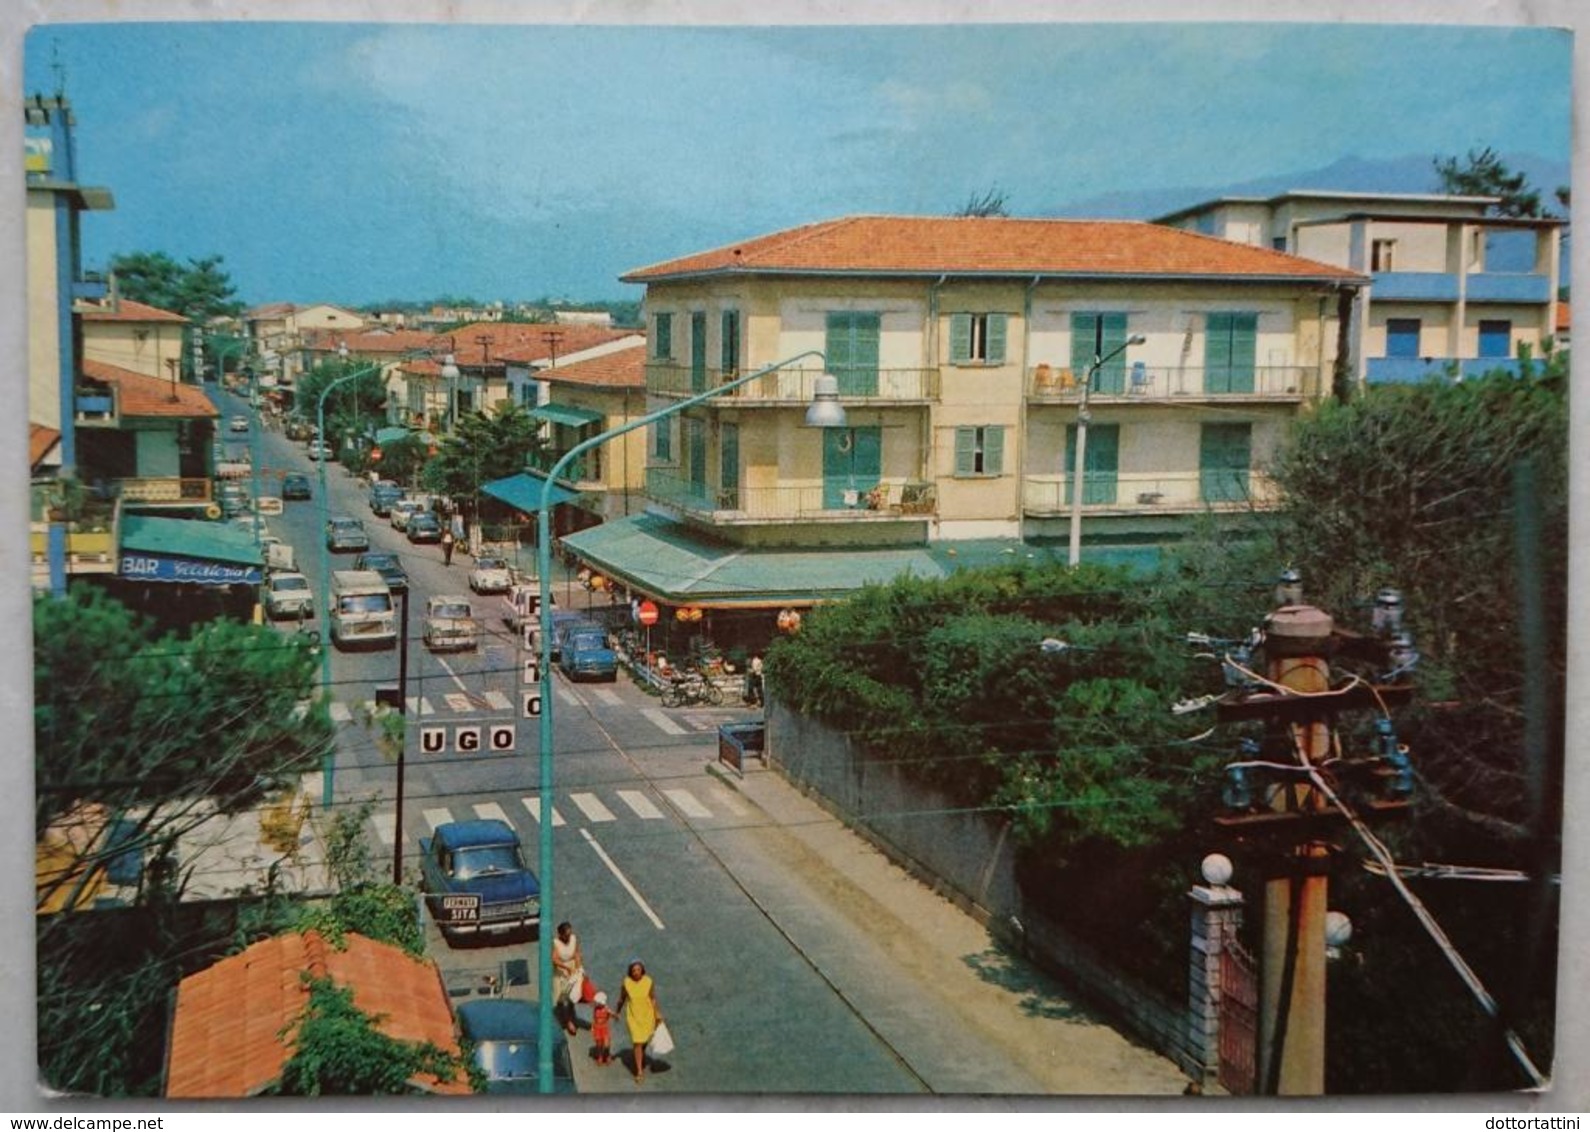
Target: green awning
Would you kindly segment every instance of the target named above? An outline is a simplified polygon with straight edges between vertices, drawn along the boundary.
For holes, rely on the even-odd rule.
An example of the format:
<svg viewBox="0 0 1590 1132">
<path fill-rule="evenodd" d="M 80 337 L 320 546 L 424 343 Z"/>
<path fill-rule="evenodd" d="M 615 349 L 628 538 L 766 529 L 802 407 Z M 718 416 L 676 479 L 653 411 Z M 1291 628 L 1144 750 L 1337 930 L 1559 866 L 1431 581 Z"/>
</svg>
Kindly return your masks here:
<svg viewBox="0 0 1590 1132">
<path fill-rule="evenodd" d="M 540 473 L 526 471 L 482 485 L 482 491 L 526 514 L 533 514 L 540 508 L 542 491 L 546 477 Z M 574 502 L 580 500 L 580 494 L 554 483 L 551 492 L 550 501 L 552 505 Z"/>
<path fill-rule="evenodd" d="M 572 406 L 551 402 L 531 409 L 531 416 L 570 427 L 580 427 L 602 422 L 605 416 L 601 413 Z"/>
<path fill-rule="evenodd" d="M 395 426 L 380 429 L 375 432 L 374 438 L 377 445 L 386 445 L 408 437 L 414 435 L 409 429 Z"/>
<path fill-rule="evenodd" d="M 121 519 L 118 574 L 124 579 L 153 582 L 168 582 L 206 585 L 257 584 L 262 580 L 263 559 L 251 533 L 217 522 L 125 514 Z"/>
</svg>

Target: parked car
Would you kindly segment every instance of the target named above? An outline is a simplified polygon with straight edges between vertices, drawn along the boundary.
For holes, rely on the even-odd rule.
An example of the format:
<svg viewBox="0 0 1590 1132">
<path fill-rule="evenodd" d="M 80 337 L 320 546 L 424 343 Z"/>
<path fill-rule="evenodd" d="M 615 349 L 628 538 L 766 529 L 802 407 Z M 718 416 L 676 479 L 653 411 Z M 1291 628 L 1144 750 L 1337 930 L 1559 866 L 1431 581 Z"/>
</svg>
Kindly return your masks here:
<svg viewBox="0 0 1590 1132">
<path fill-rule="evenodd" d="M 301 618 L 314 617 L 314 599 L 308 580 L 302 573 L 281 572 L 269 575 L 265 584 L 263 602 L 266 615 L 273 620 L 290 617 Z"/>
<path fill-rule="evenodd" d="M 248 495 L 246 489 L 240 484 L 232 481 L 228 481 L 221 484 L 217 492 L 217 499 L 223 516 L 229 518 L 239 514 L 248 507 Z"/>
<path fill-rule="evenodd" d="M 228 423 L 228 428 L 231 433 L 247 433 L 249 430 L 249 420 L 244 416 L 240 415 L 236 415 L 231 417 Z"/>
<path fill-rule="evenodd" d="M 395 553 L 367 551 L 356 558 L 353 569 L 374 571 L 380 575 L 393 593 L 403 593 L 409 589 L 409 580 L 399 556 Z"/>
<path fill-rule="evenodd" d="M 284 500 L 308 500 L 312 498 L 312 489 L 309 477 L 302 473 L 288 473 L 283 478 L 279 496 Z"/>
<path fill-rule="evenodd" d="M 478 594 L 499 594 L 508 592 L 512 583 L 512 573 L 505 559 L 494 557 L 481 557 L 476 559 L 469 575 L 469 585 L 472 591 Z"/>
<path fill-rule="evenodd" d="M 440 521 L 433 513 L 421 511 L 411 516 L 406 525 L 407 537 L 410 543 L 440 543 L 442 535 L 442 529 Z"/>
<path fill-rule="evenodd" d="M 351 552 L 368 550 L 369 544 L 368 535 L 359 521 L 349 517 L 335 517 L 329 520 L 326 530 L 326 545 L 331 552 Z"/>
<path fill-rule="evenodd" d="M 401 498 L 390 504 L 389 511 L 389 522 L 394 529 L 401 531 L 406 530 L 409 518 L 423 510 L 423 506 L 416 500 Z"/>
<path fill-rule="evenodd" d="M 311 460 L 322 461 L 334 459 L 334 454 L 330 445 L 320 440 L 311 440 L 308 446 L 308 455 Z"/>
<path fill-rule="evenodd" d="M 518 835 L 509 824 L 497 818 L 439 824 L 431 837 L 420 839 L 422 876 L 421 883 L 429 908 L 445 940 L 450 944 L 458 937 L 520 932 L 538 928 L 540 917 L 539 882 L 524 862 Z"/>
<path fill-rule="evenodd" d="M 537 1006 L 523 1000 L 504 998 L 477 998 L 459 1004 L 455 1011 L 460 1037 L 472 1047 L 474 1062 L 486 1079 L 486 1092 L 491 1094 L 529 1095 L 539 1093 L 539 1034 Z M 563 1033 L 555 1033 L 552 1058 L 553 1093 L 572 1094 L 576 1092 L 567 1041 Z"/>
<path fill-rule="evenodd" d="M 328 603 L 328 618 L 331 643 L 340 648 L 363 643 L 386 647 L 396 644 L 397 634 L 394 603 L 389 588 L 379 575 L 372 571 L 338 570 L 331 573 L 331 593 Z"/>
<path fill-rule="evenodd" d="M 457 595 L 437 595 L 428 598 L 424 618 L 422 638 L 425 645 L 434 651 L 457 649 L 472 650 L 479 646 L 479 627 L 468 598 Z"/>
<path fill-rule="evenodd" d="M 284 434 L 289 440 L 300 441 L 306 441 L 312 438 L 315 427 L 305 420 L 297 417 L 288 417 L 284 424 Z"/>
<path fill-rule="evenodd" d="M 559 667 L 571 681 L 584 678 L 610 680 L 617 680 L 617 660 L 615 652 L 609 646 L 606 631 L 602 626 L 590 621 L 570 621 L 561 625 L 558 630 L 557 650 Z"/>
<path fill-rule="evenodd" d="M 388 481 L 382 481 L 372 484 L 369 493 L 369 505 L 373 513 L 379 516 L 388 517 L 393 504 L 402 498 L 403 492 L 399 486 Z"/>
</svg>

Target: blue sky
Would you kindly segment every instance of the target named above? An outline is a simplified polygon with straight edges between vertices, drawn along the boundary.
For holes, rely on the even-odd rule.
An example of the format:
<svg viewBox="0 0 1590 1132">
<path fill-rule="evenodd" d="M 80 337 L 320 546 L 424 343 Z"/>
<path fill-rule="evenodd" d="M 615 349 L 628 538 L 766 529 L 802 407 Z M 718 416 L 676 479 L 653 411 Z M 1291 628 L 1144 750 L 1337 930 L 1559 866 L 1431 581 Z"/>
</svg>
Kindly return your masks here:
<svg viewBox="0 0 1590 1132">
<path fill-rule="evenodd" d="M 836 27 L 485 26 L 219 23 L 40 26 L 25 39 L 24 91 L 54 91 L 58 58 L 77 114 L 81 179 L 113 190 L 117 211 L 85 219 L 85 250 L 92 266 L 119 252 L 156 249 L 180 257 L 221 254 L 243 301 L 362 302 L 453 293 L 485 299 L 639 297 L 616 276 L 637 266 L 809 221 L 858 212 L 946 214 L 989 187 L 1004 191 L 1013 215 L 1075 215 L 1079 202 L 1102 214 L 1110 202 L 1164 195 L 1169 209 L 1230 185 L 1315 170 L 1348 157 L 1428 172 L 1430 157 L 1489 146 L 1534 168 L 1568 168 L 1571 36 L 1543 29 L 1281 24 L 1083 24 Z"/>
</svg>

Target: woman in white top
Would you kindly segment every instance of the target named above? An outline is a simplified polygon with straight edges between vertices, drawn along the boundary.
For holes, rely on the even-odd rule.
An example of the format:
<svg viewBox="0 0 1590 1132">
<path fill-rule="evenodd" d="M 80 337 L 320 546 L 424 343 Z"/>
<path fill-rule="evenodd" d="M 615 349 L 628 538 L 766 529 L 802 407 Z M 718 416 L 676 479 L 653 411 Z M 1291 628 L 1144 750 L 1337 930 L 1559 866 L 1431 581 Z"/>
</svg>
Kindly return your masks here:
<svg viewBox="0 0 1590 1132">
<path fill-rule="evenodd" d="M 555 1009 L 566 1032 L 571 1035 L 576 1033 L 576 1006 L 580 1000 L 584 979 L 584 964 L 578 938 L 568 921 L 558 924 L 551 948 L 554 973 L 553 987 Z"/>
</svg>

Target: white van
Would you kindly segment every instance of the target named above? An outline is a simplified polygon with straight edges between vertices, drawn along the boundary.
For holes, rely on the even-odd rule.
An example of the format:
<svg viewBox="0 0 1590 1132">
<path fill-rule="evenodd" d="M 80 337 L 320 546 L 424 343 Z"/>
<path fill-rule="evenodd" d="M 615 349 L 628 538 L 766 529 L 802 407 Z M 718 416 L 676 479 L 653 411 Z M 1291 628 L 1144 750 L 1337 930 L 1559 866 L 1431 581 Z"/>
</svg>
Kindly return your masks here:
<svg viewBox="0 0 1590 1132">
<path fill-rule="evenodd" d="M 342 570 L 331 574 L 331 595 L 328 603 L 331 641 L 340 648 L 362 644 L 386 647 L 395 645 L 397 636 L 395 607 L 390 589 L 379 573 L 374 571 Z"/>
</svg>

